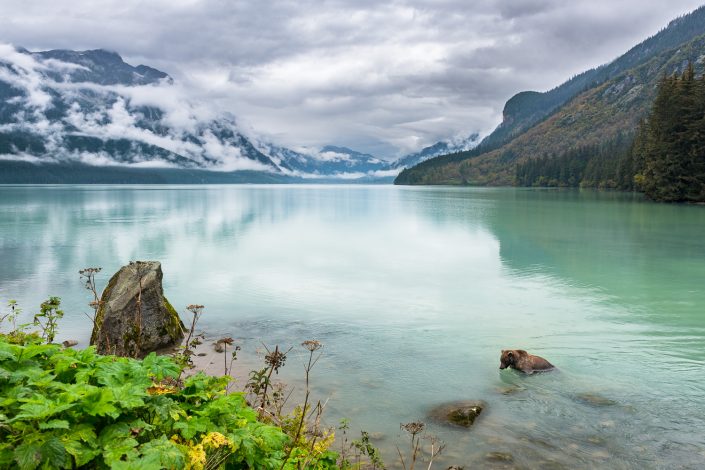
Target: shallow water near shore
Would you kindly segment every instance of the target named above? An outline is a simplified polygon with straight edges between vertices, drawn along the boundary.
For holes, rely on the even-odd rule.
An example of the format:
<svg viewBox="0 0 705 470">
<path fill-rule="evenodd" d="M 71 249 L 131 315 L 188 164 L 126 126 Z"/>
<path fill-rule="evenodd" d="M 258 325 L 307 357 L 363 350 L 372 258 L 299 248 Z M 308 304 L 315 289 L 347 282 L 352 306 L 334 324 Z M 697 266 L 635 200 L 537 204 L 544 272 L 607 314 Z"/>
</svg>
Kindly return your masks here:
<svg viewBox="0 0 705 470">
<path fill-rule="evenodd" d="M 247 186 L 0 186 L 0 302 L 15 297 L 29 317 L 49 294 L 61 296 L 65 314 L 58 339 L 76 338 L 85 346 L 90 335 L 89 296 L 79 281 L 78 269 L 102 265 L 98 287 L 104 286 L 112 273 L 132 259 L 154 259 L 163 262 L 165 294 L 179 311 L 192 302 L 207 306 L 200 326 L 213 335 L 231 335 L 243 346 L 242 363 L 251 364 L 261 343 L 294 346 L 280 379 L 296 384 L 303 374 L 304 350 L 297 346 L 306 338 L 324 342 L 324 355 L 312 373 L 317 397 L 326 400 L 328 421 L 350 417 L 352 437 L 361 429 L 371 432 L 389 464 L 395 463 L 396 445 L 407 447 L 398 423 L 421 419 L 436 405 L 454 400 L 483 400 L 489 405 L 470 431 L 428 422 L 429 431 L 443 439 L 447 446 L 436 469 L 452 464 L 488 468 L 703 468 L 705 457 L 705 207 L 651 204 L 633 195 L 585 191 L 371 186 Z M 526 376 L 498 369 L 500 349 L 523 348 L 556 364 L 557 371 Z"/>
</svg>

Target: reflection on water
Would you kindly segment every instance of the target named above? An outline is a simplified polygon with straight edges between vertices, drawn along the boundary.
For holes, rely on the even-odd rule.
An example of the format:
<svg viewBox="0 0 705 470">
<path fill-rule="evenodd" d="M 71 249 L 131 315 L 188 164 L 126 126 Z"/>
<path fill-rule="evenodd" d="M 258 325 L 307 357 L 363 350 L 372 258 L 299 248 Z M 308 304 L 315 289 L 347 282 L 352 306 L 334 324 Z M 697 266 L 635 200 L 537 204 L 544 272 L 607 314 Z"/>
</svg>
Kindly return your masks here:
<svg viewBox="0 0 705 470">
<path fill-rule="evenodd" d="M 442 464 L 532 468 L 612 467 L 617 468 L 697 467 L 705 458 L 705 423 L 703 372 L 705 364 L 705 291 L 700 287 L 705 274 L 704 208 L 649 204 L 636 197 L 605 193 L 491 189 L 312 186 L 83 187 L 0 187 L 0 300 L 16 297 L 28 313 L 48 295 L 62 295 L 67 313 L 60 340 L 72 336 L 85 342 L 90 334 L 84 315 L 89 297 L 80 285 L 77 270 L 89 266 L 103 266 L 103 281 L 122 264 L 135 259 L 162 260 L 167 294 L 174 306 L 205 303 L 204 328 L 238 337 L 247 351 L 254 351 L 262 341 L 292 346 L 312 337 L 324 341 L 326 354 L 314 373 L 318 393 L 329 398 L 329 417 L 350 416 L 353 429 L 374 430 L 389 462 L 394 461 L 394 444 L 400 442 L 398 423 L 423 418 L 430 407 L 447 400 L 482 399 L 490 405 L 471 432 L 431 425 L 431 429 L 448 443 Z M 525 377 L 497 368 L 501 348 L 523 348 L 543 355 L 560 368 L 556 373 Z M 302 358 L 294 352 L 283 378 L 294 381 Z"/>
</svg>

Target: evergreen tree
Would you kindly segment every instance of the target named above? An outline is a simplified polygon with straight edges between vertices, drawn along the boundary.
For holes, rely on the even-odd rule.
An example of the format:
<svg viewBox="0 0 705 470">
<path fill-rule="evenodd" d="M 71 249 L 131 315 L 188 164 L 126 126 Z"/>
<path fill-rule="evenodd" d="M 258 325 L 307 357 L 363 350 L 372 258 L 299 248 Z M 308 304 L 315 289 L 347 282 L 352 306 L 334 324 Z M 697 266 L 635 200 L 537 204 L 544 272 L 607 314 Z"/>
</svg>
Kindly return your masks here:
<svg viewBox="0 0 705 470">
<path fill-rule="evenodd" d="M 649 120 L 640 128 L 634 159 L 643 162 L 635 180 L 650 199 L 662 201 L 705 201 L 705 129 L 702 124 L 705 117 L 705 80 L 695 78 L 694 68 L 691 63 L 681 76 L 664 77 L 659 84 L 658 93 Z"/>
</svg>

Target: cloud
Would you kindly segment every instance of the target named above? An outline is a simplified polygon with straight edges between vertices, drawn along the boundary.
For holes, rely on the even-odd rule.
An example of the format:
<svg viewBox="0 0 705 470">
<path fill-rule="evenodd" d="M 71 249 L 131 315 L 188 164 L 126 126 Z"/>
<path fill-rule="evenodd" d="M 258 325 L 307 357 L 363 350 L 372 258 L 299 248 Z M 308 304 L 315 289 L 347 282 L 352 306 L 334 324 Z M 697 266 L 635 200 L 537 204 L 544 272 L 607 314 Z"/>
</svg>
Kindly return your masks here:
<svg viewBox="0 0 705 470">
<path fill-rule="evenodd" d="M 570 2 L 559 0 L 395 0 L 387 3 L 368 0 L 229 2 L 214 0 L 158 0 L 147 4 L 138 0 L 75 1 L 70 3 L 43 0 L 5 0 L 0 18 L 1 40 L 33 49 L 67 48 L 78 49 L 106 48 L 118 51 L 132 63 L 144 63 L 172 74 L 192 103 L 205 103 L 202 109 L 176 107 L 167 113 L 173 123 L 187 129 L 193 115 L 210 112 L 230 112 L 238 116 L 239 124 L 253 127 L 283 145 L 318 147 L 331 143 L 390 158 L 462 133 L 489 132 L 499 123 L 504 102 L 515 93 L 526 89 L 547 90 L 584 69 L 606 63 L 667 24 L 670 19 L 698 7 L 702 0 L 643 1 L 577 0 Z M 142 89 L 129 99 L 168 107 L 174 104 L 163 90 Z"/>
<path fill-rule="evenodd" d="M 176 166 L 172 158 L 162 154 L 148 157 L 139 145 L 143 144 L 165 150 L 199 167 L 224 171 L 245 170 L 274 171 L 273 167 L 243 155 L 237 143 L 229 140 L 237 128 L 233 118 L 209 107 L 207 102 L 193 102 L 184 88 L 173 84 L 169 79 L 154 84 L 137 86 L 115 85 L 101 85 L 89 82 L 72 82 L 70 75 L 62 75 L 85 67 L 52 59 L 45 60 L 20 51 L 7 44 L 0 44 L 0 80 L 20 91 L 19 95 L 9 98 L 8 103 L 18 105 L 10 123 L 0 126 L 1 131 L 30 133 L 40 137 L 46 149 L 46 158 L 54 160 L 72 160 L 93 165 L 125 164 L 129 165 L 165 167 Z M 102 141 L 131 141 L 129 150 L 121 150 L 119 158 L 102 149 L 94 152 L 67 149 L 65 142 L 66 137 L 83 137 L 96 138 Z M 17 149 L 15 160 L 34 161 L 25 150 Z M 55 107 L 66 107 L 65 111 L 58 110 L 50 120 L 45 113 Z M 57 72 L 62 79 L 58 82 L 52 78 Z M 214 129 L 223 130 L 223 135 L 216 135 Z"/>
</svg>

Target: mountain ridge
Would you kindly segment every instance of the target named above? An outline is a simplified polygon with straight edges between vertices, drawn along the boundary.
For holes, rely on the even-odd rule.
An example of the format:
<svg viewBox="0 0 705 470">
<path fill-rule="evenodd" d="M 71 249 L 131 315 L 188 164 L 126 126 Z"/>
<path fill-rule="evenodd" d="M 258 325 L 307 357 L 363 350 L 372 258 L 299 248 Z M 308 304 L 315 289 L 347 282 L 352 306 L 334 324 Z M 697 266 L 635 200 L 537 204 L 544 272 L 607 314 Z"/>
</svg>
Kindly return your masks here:
<svg viewBox="0 0 705 470">
<path fill-rule="evenodd" d="M 270 173 L 288 177 L 288 181 L 304 178 L 317 181 L 339 178 L 345 181 L 360 179 L 364 181 L 391 180 L 401 169 L 444 152 L 466 150 L 475 146 L 479 140 L 478 134 L 438 142 L 421 150 L 390 161 L 342 146 L 329 144 L 319 149 L 294 150 L 276 145 L 250 131 L 242 131 L 235 116 L 228 113 L 203 113 L 201 107 L 184 99 L 170 74 L 145 65 L 129 65 L 117 52 L 100 49 L 78 51 L 59 49 L 32 52 L 26 49 L 0 44 L 0 147 L 0 160 L 75 165 L 147 167 L 229 172 L 242 171 Z M 81 174 L 100 174 L 82 169 Z M 52 171 L 63 174 L 53 166 Z"/>
<path fill-rule="evenodd" d="M 33 52 L 7 45 L 0 46 L 0 159 L 44 163 L 175 168 L 212 171 L 250 171 L 280 174 L 294 180 L 299 177 L 317 180 L 339 177 L 346 180 L 388 178 L 396 175 L 390 163 L 373 156 L 343 147 L 330 145 L 318 150 L 297 151 L 279 146 L 248 131 L 241 130 L 235 117 L 231 114 L 203 112 L 203 106 L 187 101 L 169 74 L 146 65 L 130 66 L 117 52 L 100 49 L 77 51 L 59 49 Z"/>
<path fill-rule="evenodd" d="M 458 184 L 509 185 L 514 183 L 512 171 L 516 163 L 528 158 L 559 153 L 573 147 L 594 143 L 611 138 L 622 132 L 634 132 L 639 119 L 645 117 L 655 94 L 656 83 L 660 74 L 682 71 L 689 60 L 702 65 L 705 52 L 702 36 L 705 32 L 705 7 L 701 7 L 670 22 L 668 26 L 609 63 L 582 73 L 546 93 L 523 92 L 513 96 L 505 105 L 503 121 L 493 133 L 482 141 L 475 150 L 441 156 L 401 172 L 394 182 L 398 184 Z M 572 90 L 591 80 L 592 84 L 555 107 L 547 106 L 548 96 L 556 90 Z"/>
</svg>

